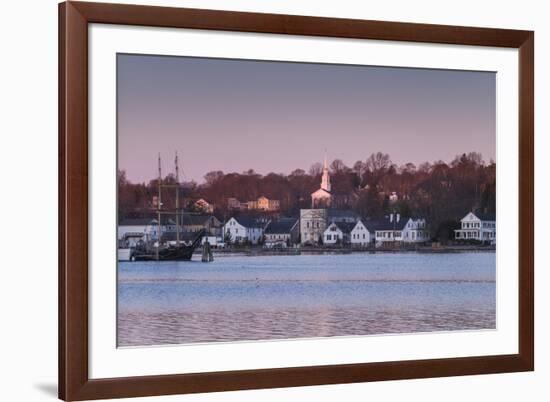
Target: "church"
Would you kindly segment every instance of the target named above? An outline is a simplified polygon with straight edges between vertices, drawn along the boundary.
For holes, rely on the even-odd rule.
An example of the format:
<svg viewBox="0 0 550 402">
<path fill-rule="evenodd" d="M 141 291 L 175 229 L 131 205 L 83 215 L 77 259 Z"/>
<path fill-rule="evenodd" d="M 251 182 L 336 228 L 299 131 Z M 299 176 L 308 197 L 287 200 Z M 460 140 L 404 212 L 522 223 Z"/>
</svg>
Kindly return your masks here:
<svg viewBox="0 0 550 402">
<path fill-rule="evenodd" d="M 332 196 L 329 169 L 328 167 L 326 155 L 325 156 L 322 175 L 321 184 L 320 188 L 311 194 L 312 208 L 327 208 L 331 206 L 332 202 Z"/>
</svg>

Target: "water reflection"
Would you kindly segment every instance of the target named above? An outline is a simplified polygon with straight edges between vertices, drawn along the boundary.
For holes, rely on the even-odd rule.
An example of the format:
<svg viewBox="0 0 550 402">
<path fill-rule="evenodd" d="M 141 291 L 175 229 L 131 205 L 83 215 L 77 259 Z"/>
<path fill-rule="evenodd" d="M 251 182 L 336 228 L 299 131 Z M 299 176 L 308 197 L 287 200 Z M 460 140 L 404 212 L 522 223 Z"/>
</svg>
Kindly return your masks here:
<svg viewBox="0 0 550 402">
<path fill-rule="evenodd" d="M 462 330 L 495 328 L 495 253 L 428 255 L 410 253 L 377 255 L 359 254 L 340 256 L 240 257 L 219 258 L 212 264 L 190 263 L 124 263 L 119 265 L 119 292 L 118 341 L 120 346 L 127 346 L 246 340 L 277 339 L 394 333 Z"/>
</svg>

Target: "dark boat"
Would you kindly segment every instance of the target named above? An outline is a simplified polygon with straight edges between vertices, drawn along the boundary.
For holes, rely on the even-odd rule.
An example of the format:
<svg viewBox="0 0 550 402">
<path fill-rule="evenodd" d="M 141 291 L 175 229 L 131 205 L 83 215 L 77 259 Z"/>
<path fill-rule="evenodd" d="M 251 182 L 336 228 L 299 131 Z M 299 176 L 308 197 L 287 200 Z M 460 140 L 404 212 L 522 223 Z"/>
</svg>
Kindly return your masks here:
<svg viewBox="0 0 550 402">
<path fill-rule="evenodd" d="M 191 260 L 194 251 L 200 244 L 205 232 L 204 230 L 201 230 L 190 245 L 183 244 L 175 245 L 168 245 L 159 249 L 158 252 L 158 258 L 156 251 L 152 253 L 144 247 L 137 246 L 130 258 L 135 261 L 187 261 Z"/>
<path fill-rule="evenodd" d="M 156 245 L 144 242 L 139 243 L 132 251 L 130 257 L 130 261 L 187 261 L 191 260 L 194 251 L 200 244 L 203 237 L 206 233 L 204 229 L 198 232 L 193 240 L 190 244 L 180 241 L 180 230 L 179 219 L 181 212 L 179 201 L 179 189 L 180 185 L 179 178 L 179 174 L 178 157 L 176 152 L 175 163 L 175 184 L 162 184 L 162 178 L 160 154 L 158 160 L 158 196 L 157 203 L 158 239 Z M 161 216 L 167 214 L 176 216 L 176 241 L 173 245 L 168 240 L 162 245 Z M 161 199 L 163 187 L 171 188 L 175 189 L 175 209 L 171 211 L 163 209 Z"/>
</svg>

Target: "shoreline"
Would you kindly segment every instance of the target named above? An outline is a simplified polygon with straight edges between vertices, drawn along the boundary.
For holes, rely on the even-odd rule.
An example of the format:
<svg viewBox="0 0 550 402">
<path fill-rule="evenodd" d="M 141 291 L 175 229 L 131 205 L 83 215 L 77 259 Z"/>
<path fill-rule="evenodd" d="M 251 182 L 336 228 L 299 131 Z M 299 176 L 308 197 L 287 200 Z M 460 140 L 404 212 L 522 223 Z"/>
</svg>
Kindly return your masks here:
<svg viewBox="0 0 550 402">
<path fill-rule="evenodd" d="M 233 255 L 244 256 L 288 256 L 333 254 L 352 254 L 356 253 L 373 254 L 381 253 L 384 254 L 410 253 L 427 254 L 450 254 L 480 252 L 496 252 L 496 246 L 444 246 L 435 248 L 424 246 L 425 247 L 405 248 L 316 248 L 312 247 L 300 248 L 274 249 L 269 249 L 252 247 L 245 249 L 212 249 L 214 257 L 229 257 Z M 203 252 L 198 248 L 193 255 L 199 255 Z"/>
</svg>

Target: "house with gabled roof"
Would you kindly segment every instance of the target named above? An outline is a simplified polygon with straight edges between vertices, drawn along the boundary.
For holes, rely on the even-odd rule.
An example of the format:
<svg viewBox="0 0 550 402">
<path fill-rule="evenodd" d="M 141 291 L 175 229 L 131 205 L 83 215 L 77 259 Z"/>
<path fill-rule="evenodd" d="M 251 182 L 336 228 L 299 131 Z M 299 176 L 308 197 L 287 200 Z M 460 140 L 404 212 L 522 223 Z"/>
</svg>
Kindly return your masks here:
<svg viewBox="0 0 550 402">
<path fill-rule="evenodd" d="M 266 227 L 264 232 L 265 240 L 265 247 L 274 247 L 278 246 L 283 247 L 290 246 L 296 243 L 299 237 L 299 220 L 296 218 L 279 218 L 281 219 L 270 221 Z"/>
<path fill-rule="evenodd" d="M 383 220 L 366 222 L 369 231 L 374 232 L 374 240 L 378 248 L 386 243 L 421 243 L 430 240 L 430 233 L 427 227 L 426 219 L 417 217 L 402 217 L 398 214 L 392 213 Z"/>
<path fill-rule="evenodd" d="M 368 227 L 375 232 L 375 243 L 377 247 L 382 246 L 387 243 L 403 242 L 403 231 L 409 219 L 410 218 L 401 218 L 400 214 L 395 214 L 391 213 L 387 218 L 379 221 L 371 222 Z"/>
<path fill-rule="evenodd" d="M 403 230 L 402 241 L 406 243 L 420 243 L 428 241 L 430 238 L 430 233 L 427 227 L 426 221 L 424 218 L 416 217 L 407 218 L 407 221 Z"/>
<path fill-rule="evenodd" d="M 374 240 L 374 232 L 371 233 L 362 219 L 358 219 L 350 233 L 350 243 L 354 246 L 367 246 L 370 242 Z"/>
<path fill-rule="evenodd" d="M 205 230 L 212 233 L 214 235 L 221 236 L 221 229 L 222 223 L 213 215 L 207 214 L 187 213 L 187 212 L 180 215 L 180 222 L 181 231 L 186 232 L 198 232 L 202 230 Z"/>
<path fill-rule="evenodd" d="M 237 217 L 233 217 L 228 220 L 223 227 L 224 236 L 229 239 L 230 242 L 237 243 L 244 243 L 249 242 L 254 245 L 258 244 L 263 237 L 263 235 L 265 228 L 270 221 L 265 219 L 249 216 L 241 216 Z"/>
<path fill-rule="evenodd" d="M 455 240 L 476 240 L 494 244 L 496 244 L 496 219 L 494 215 L 486 214 L 475 212 L 469 212 L 465 217 L 461 219 L 461 229 L 455 230 Z"/>
<path fill-rule="evenodd" d="M 355 227 L 355 223 L 345 222 L 332 222 L 325 230 L 323 234 L 323 244 L 327 245 L 342 244 L 346 244 L 350 243 L 350 234 L 354 227 Z"/>
</svg>

